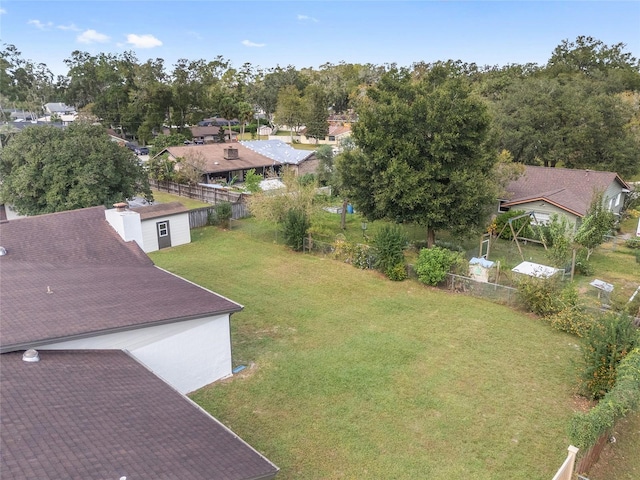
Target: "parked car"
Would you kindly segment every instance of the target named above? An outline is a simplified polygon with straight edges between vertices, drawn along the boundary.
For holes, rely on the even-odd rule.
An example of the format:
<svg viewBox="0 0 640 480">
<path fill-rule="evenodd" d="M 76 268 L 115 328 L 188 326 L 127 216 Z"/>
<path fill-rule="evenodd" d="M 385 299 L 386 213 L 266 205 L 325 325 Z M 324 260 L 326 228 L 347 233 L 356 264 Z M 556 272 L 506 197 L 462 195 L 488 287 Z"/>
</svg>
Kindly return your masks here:
<svg viewBox="0 0 640 480">
<path fill-rule="evenodd" d="M 134 150 L 134 152 L 138 155 L 149 155 L 149 149 L 146 147 L 136 147 Z"/>
</svg>

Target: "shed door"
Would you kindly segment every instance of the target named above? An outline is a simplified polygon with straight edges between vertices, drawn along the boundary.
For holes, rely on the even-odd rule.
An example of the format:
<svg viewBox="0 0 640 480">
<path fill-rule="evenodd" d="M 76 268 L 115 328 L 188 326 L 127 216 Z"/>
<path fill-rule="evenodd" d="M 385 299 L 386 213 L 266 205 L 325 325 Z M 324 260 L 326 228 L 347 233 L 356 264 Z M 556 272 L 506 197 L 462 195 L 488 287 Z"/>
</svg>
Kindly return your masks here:
<svg viewBox="0 0 640 480">
<path fill-rule="evenodd" d="M 169 221 L 162 221 L 156 223 L 157 229 L 158 245 L 160 249 L 164 248 L 171 247 L 171 240 L 169 226 Z"/>
</svg>

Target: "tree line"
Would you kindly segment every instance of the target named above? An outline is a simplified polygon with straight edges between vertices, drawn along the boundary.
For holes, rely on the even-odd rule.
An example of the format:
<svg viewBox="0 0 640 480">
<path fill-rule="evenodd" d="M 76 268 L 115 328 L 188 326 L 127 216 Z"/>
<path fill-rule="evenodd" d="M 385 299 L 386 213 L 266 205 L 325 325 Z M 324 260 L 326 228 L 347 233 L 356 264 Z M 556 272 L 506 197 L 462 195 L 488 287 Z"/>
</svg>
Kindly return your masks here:
<svg viewBox="0 0 640 480">
<path fill-rule="evenodd" d="M 316 69 L 288 66 L 265 69 L 246 63 L 238 68 L 221 55 L 209 60 L 179 59 L 169 68 L 161 58 L 140 62 L 133 52 L 92 54 L 75 50 L 65 61 L 69 72 L 55 78 L 47 66 L 24 59 L 16 46 L 5 44 L 0 52 L 0 105 L 6 118 L 6 109 L 15 108 L 39 114 L 47 102 L 63 102 L 142 143 L 148 142 L 166 125 L 173 126 L 178 134 L 207 117 L 217 116 L 251 123 L 259 110 L 272 123 L 293 127 L 305 125 L 309 136 L 323 138 L 328 132 L 327 118 L 330 113 L 358 112 L 366 98 L 366 91 L 378 83 L 384 74 L 397 69 L 396 65 L 327 63 Z M 514 162 L 616 171 L 624 176 L 636 174 L 639 168 L 638 149 L 640 133 L 640 62 L 625 50 L 625 44 L 607 45 L 597 39 L 582 36 L 572 41 L 564 40 L 555 48 L 546 64 L 511 64 L 503 66 L 483 66 L 451 60 L 432 63 L 417 62 L 407 69 L 416 80 L 432 74 L 435 68 L 442 75 L 456 77 L 488 106 L 491 134 L 499 151 L 508 150 Z"/>
</svg>

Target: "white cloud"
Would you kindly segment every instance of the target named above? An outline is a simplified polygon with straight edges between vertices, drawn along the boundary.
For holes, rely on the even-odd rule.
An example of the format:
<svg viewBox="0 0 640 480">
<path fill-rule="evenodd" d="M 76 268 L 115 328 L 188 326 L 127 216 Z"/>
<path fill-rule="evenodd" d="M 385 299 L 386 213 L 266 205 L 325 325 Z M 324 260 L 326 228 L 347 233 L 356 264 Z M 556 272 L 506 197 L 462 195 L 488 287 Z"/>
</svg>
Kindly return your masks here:
<svg viewBox="0 0 640 480">
<path fill-rule="evenodd" d="M 65 31 L 81 31 L 81 29 L 74 24 L 72 23 L 73 24 L 65 25 L 59 25 L 55 28 Z"/>
<path fill-rule="evenodd" d="M 152 35 L 148 34 L 143 35 L 129 34 L 127 36 L 127 43 L 131 45 L 136 48 L 151 48 L 160 46 L 164 43 Z"/>
<path fill-rule="evenodd" d="M 43 30 L 47 30 L 53 26 L 53 23 L 51 22 L 44 23 L 39 20 L 34 19 L 28 21 L 27 24 L 32 25 L 39 29 Z"/>
<path fill-rule="evenodd" d="M 5 14 L 8 12 L 3 8 L 0 8 L 0 15 Z"/>
<path fill-rule="evenodd" d="M 85 31 L 81 34 L 77 36 L 77 41 L 81 43 L 89 44 L 94 43 L 105 43 L 109 41 L 110 37 L 104 34 L 102 34 L 92 29 L 90 29 Z"/>
<path fill-rule="evenodd" d="M 317 23 L 318 21 L 318 19 L 311 17 L 307 15 L 298 14 L 296 18 L 300 21 L 309 21 Z"/>
<path fill-rule="evenodd" d="M 242 44 L 248 47 L 263 47 L 267 45 L 263 43 L 255 43 L 248 40 L 244 40 L 243 39 Z"/>
</svg>

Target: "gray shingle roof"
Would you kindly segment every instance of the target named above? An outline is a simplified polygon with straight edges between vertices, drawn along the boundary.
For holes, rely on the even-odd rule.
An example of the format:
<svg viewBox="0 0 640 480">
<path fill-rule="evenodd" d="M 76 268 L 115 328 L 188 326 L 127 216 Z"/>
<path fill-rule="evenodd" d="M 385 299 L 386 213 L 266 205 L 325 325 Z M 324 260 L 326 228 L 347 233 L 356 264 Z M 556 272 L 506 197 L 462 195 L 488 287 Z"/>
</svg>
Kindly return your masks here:
<svg viewBox="0 0 640 480">
<path fill-rule="evenodd" d="M 0 243 L 7 251 L 7 255 L 0 257 L 0 296 L 2 300 L 2 321 L 0 325 L 0 351 L 4 352 L 83 335 L 110 332 L 142 326 L 239 311 L 242 307 L 236 303 L 155 267 L 135 242 L 124 242 L 105 219 L 103 206 L 13 220 L 0 224 Z"/>
<path fill-rule="evenodd" d="M 283 164 L 290 164 L 297 165 L 315 154 L 315 151 L 302 150 L 296 149 L 284 142 L 279 140 L 252 140 L 250 141 L 240 141 L 242 145 L 258 153 Z"/>
<path fill-rule="evenodd" d="M 132 479 L 248 480 L 272 478 L 279 469 L 220 423 L 170 387 L 122 351 L 42 351 L 38 363 L 24 363 L 21 352 L 0 355 L 0 404 L 1 448 L 0 477 L 8 479 L 117 479 L 123 476 Z"/>
<path fill-rule="evenodd" d="M 584 216 L 588 210 L 595 191 L 604 191 L 614 182 L 619 182 L 624 189 L 629 187 L 615 172 L 610 172 L 531 166 L 526 166 L 524 174 L 516 180 L 510 183 L 507 188 L 510 198 L 503 206 L 514 206 L 539 200 L 543 200 L 579 216 Z"/>
</svg>

